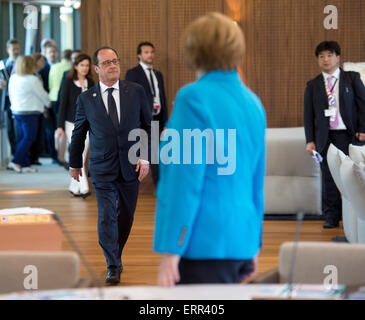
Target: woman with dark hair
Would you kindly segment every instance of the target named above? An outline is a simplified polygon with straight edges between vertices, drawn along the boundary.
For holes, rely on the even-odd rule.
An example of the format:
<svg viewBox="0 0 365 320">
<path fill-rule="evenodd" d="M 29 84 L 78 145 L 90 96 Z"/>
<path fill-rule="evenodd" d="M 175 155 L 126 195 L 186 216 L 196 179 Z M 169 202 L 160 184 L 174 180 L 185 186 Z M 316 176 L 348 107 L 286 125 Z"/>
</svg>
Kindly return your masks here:
<svg viewBox="0 0 365 320">
<path fill-rule="evenodd" d="M 68 75 L 62 84 L 60 96 L 60 103 L 58 116 L 57 135 L 60 138 L 65 131 L 67 138 L 68 144 L 70 144 L 74 123 L 76 111 L 76 102 L 79 95 L 87 90 L 94 85 L 94 82 L 91 75 L 91 59 L 87 54 L 81 53 L 76 59 Z M 72 178 L 69 186 L 69 190 L 71 194 L 85 198 L 90 194 L 87 176 L 85 169 L 85 164 L 89 148 L 89 138 L 87 137 L 83 154 L 83 162 L 82 175 L 79 182 Z"/>
</svg>

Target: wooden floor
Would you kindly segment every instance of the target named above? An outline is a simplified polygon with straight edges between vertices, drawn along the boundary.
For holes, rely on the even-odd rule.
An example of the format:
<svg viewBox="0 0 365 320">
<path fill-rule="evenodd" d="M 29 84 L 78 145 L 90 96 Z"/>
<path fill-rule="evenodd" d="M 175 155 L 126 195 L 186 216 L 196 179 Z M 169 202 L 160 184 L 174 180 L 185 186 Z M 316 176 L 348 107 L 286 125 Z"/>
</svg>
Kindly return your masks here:
<svg viewBox="0 0 365 320">
<path fill-rule="evenodd" d="M 45 208 L 53 211 L 59 214 L 65 225 L 102 282 L 104 283 L 106 272 L 105 258 L 97 240 L 97 208 L 95 196 L 92 195 L 85 200 L 72 197 L 66 190 L 58 191 L 32 190 L 34 191 L 10 190 L 8 191 L 0 191 L 0 208 L 5 208 L 25 206 Z M 124 271 L 122 275 L 122 281 L 120 285 L 156 285 L 157 273 L 160 256 L 152 251 L 152 244 L 154 224 L 154 217 L 155 199 L 153 195 L 141 194 L 138 201 L 133 228 L 125 249 L 123 256 Z M 278 266 L 278 253 L 280 245 L 284 242 L 293 240 L 296 228 L 296 221 L 264 221 L 263 249 L 259 256 L 259 275 Z M 343 227 L 329 230 L 322 229 L 323 221 L 304 221 L 302 225 L 300 241 L 328 241 L 335 236 L 343 236 Z M 64 236 L 63 243 L 63 250 L 73 250 Z M 81 277 L 90 278 L 86 268 L 81 265 Z"/>
</svg>

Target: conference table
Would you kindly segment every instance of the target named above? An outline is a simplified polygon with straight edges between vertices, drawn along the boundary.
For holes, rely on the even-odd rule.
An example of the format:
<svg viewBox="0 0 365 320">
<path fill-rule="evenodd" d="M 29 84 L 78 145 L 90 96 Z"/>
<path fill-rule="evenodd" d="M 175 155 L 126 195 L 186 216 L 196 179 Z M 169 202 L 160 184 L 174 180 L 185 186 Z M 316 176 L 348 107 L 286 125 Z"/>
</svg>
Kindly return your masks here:
<svg viewBox="0 0 365 320">
<path fill-rule="evenodd" d="M 18 292 L 0 295 L 0 300 L 262 300 L 272 299 L 275 300 L 286 299 L 290 296 L 288 284 L 247 284 L 243 285 L 235 284 L 229 285 L 227 284 L 213 285 L 181 285 L 170 288 L 164 288 L 156 286 L 126 286 L 70 289 L 50 290 L 38 290 Z M 327 288 L 322 285 L 308 285 L 294 284 L 290 297 L 293 299 L 343 299 L 344 286 L 338 286 L 338 288 Z"/>
</svg>

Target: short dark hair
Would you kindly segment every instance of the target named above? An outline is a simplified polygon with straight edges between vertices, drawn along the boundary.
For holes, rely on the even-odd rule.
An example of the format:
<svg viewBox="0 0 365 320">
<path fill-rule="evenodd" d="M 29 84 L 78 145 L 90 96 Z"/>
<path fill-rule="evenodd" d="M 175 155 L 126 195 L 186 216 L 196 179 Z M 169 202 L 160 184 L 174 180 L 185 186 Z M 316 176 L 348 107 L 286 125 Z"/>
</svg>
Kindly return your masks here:
<svg viewBox="0 0 365 320">
<path fill-rule="evenodd" d="M 140 43 L 139 43 L 137 47 L 137 55 L 140 55 L 142 52 L 142 46 L 149 46 L 153 48 L 154 50 L 154 45 L 152 43 L 145 41 Z"/>
<path fill-rule="evenodd" d="M 98 53 L 102 50 L 112 50 L 117 56 L 118 57 L 119 57 L 117 51 L 114 49 L 108 46 L 104 46 L 99 48 L 94 52 L 93 57 L 93 64 L 97 66 L 98 66 L 99 61 L 98 60 Z"/>
<path fill-rule="evenodd" d="M 63 51 L 62 56 L 63 58 L 69 61 L 70 59 L 71 61 L 71 57 L 72 51 L 71 49 L 67 49 Z"/>
<path fill-rule="evenodd" d="M 14 38 L 13 39 L 9 39 L 6 43 L 6 48 L 7 48 L 11 47 L 9 46 L 15 44 L 20 44 L 19 41 Z"/>
<path fill-rule="evenodd" d="M 341 49 L 339 45 L 336 41 L 322 41 L 317 47 L 315 51 L 315 54 L 317 58 L 321 52 L 325 51 L 329 51 L 336 54 L 336 56 L 340 56 L 341 54 Z"/>
</svg>

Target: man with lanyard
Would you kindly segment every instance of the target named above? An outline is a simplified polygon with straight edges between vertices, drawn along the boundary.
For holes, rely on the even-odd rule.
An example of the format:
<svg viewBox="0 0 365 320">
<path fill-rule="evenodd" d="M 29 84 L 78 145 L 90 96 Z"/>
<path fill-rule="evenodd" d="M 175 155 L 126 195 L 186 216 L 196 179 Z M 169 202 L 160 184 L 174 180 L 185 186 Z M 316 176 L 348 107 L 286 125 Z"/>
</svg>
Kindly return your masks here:
<svg viewBox="0 0 365 320">
<path fill-rule="evenodd" d="M 361 144 L 365 139 L 365 89 L 358 72 L 345 72 L 339 67 L 341 50 L 337 42 L 331 41 L 325 41 L 318 45 L 315 52 L 322 73 L 307 83 L 304 100 L 304 125 L 307 145 L 306 150 L 312 156 L 314 151 L 320 153 L 324 160 L 320 163 L 322 175 L 322 211 L 326 221 L 322 227 L 327 228 L 338 228 L 342 215 L 342 203 L 340 193 L 331 175 L 326 158 L 329 145 L 332 143 L 346 154 L 350 143 L 355 144 Z"/>
</svg>

